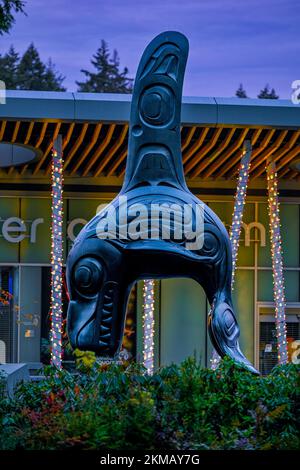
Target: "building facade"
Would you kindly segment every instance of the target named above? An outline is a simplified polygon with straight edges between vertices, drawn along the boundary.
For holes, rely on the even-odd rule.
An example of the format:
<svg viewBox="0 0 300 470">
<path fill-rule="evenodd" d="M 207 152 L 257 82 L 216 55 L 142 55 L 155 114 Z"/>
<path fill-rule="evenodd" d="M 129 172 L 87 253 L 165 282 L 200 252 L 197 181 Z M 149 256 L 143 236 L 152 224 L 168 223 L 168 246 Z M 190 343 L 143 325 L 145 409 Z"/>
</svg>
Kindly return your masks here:
<svg viewBox="0 0 300 470">
<path fill-rule="evenodd" d="M 126 158 L 130 96 L 122 95 L 98 95 L 62 93 L 9 92 L 6 105 L 0 105 L 0 142 L 16 146 L 21 145 L 37 151 L 33 160 L 22 162 L 2 158 L 0 151 L 0 362 L 27 362 L 33 366 L 44 360 L 49 334 L 49 317 L 51 284 L 50 259 L 51 192 L 50 179 L 52 141 L 61 133 L 63 140 L 64 162 L 64 256 L 66 256 L 82 226 L 95 215 L 100 206 L 111 201 L 121 188 Z M 267 159 L 272 158 L 278 169 L 286 299 L 287 332 L 289 360 L 298 361 L 300 333 L 300 176 L 298 162 L 300 155 L 300 108 L 286 101 L 196 98 L 183 100 L 182 113 L 182 153 L 187 182 L 191 190 L 213 209 L 229 229 L 231 223 L 237 175 L 243 142 L 250 139 L 252 145 L 251 174 L 243 220 L 234 293 L 234 303 L 241 330 L 241 346 L 244 353 L 263 373 L 267 373 L 277 362 L 271 254 L 265 168 Z M 195 355 L 203 365 L 209 365 L 212 351 L 207 329 L 209 306 L 201 286 L 188 279 L 162 279 L 155 282 L 155 361 L 157 366 L 181 361 L 188 356 Z M 142 357 L 142 281 L 134 290 L 130 301 L 124 348 L 140 361 Z M 67 289 L 63 303 L 67 305 Z"/>
</svg>

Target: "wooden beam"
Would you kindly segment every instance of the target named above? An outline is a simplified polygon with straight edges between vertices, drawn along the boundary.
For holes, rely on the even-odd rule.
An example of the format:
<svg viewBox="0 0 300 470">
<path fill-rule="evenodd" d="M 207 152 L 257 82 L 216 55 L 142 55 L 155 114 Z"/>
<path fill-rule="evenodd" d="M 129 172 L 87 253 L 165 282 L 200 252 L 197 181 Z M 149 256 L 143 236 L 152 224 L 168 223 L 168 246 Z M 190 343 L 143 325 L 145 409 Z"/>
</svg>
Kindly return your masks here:
<svg viewBox="0 0 300 470">
<path fill-rule="evenodd" d="M 95 178 L 96 177 L 100 174 L 101 174 L 106 165 L 109 163 L 117 151 L 122 145 L 127 135 L 128 129 L 128 125 L 125 125 L 123 128 L 121 133 L 119 137 L 103 159 L 101 161 L 94 173 Z"/>
<path fill-rule="evenodd" d="M 265 137 L 261 145 L 257 148 L 252 151 L 251 162 L 253 161 L 258 154 L 262 152 L 265 147 L 267 146 L 271 139 L 275 131 L 276 130 L 271 130 Z M 236 165 L 238 166 L 231 173 L 235 174 L 238 169 L 238 167 L 240 159 L 240 155 L 237 155 L 229 161 L 228 162 L 226 166 L 226 172 L 227 172 L 233 167 Z M 221 171 L 217 176 L 224 176 L 225 174 L 226 173 Z M 251 141 L 251 145 L 254 145 L 254 141 L 253 144 Z M 255 139 L 255 143 L 256 141 L 258 139 Z"/>
<path fill-rule="evenodd" d="M 294 158 L 296 156 L 300 154 L 300 145 L 295 146 L 290 152 L 286 154 L 284 158 L 280 161 L 278 162 L 276 166 L 278 175 L 281 177 L 282 176 L 282 172 L 279 171 L 282 169 L 291 162 Z"/>
<path fill-rule="evenodd" d="M 43 139 L 44 139 L 48 124 L 47 122 L 44 122 L 40 133 L 39 137 L 34 146 L 37 150 L 43 141 Z M 28 168 L 28 164 L 25 164 L 20 172 L 20 175 L 23 175 L 27 169 Z"/>
<path fill-rule="evenodd" d="M 1 125 L 0 134 L 0 141 L 2 141 L 5 131 L 6 125 L 6 121 L 3 121 Z"/>
<path fill-rule="evenodd" d="M 82 143 L 88 128 L 89 123 L 84 123 L 81 129 L 81 131 L 77 139 L 74 143 L 67 156 L 66 157 L 64 164 L 64 169 L 65 171 L 67 167 L 71 161 L 71 160 L 73 156 L 76 152 Z"/>
<path fill-rule="evenodd" d="M 15 124 L 13 135 L 11 141 L 11 143 L 15 143 L 15 142 L 17 139 L 18 132 L 20 127 L 21 122 L 19 121 L 18 120 Z"/>
<path fill-rule="evenodd" d="M 219 147 L 217 151 L 216 151 L 210 156 L 201 162 L 200 163 L 196 168 L 192 174 L 192 178 L 198 176 L 205 168 L 209 169 L 209 165 L 215 160 L 220 153 L 224 151 L 229 144 L 234 134 L 236 129 L 232 128 L 228 132 L 226 137 Z"/>
<path fill-rule="evenodd" d="M 292 136 L 287 144 L 283 147 L 276 153 L 272 155 L 272 159 L 277 165 L 277 162 L 293 148 L 295 143 L 300 135 L 300 131 L 299 131 L 292 133 Z M 257 176 L 261 176 L 261 175 L 265 170 L 265 165 L 262 165 L 257 171 Z"/>
<path fill-rule="evenodd" d="M 290 140 L 286 146 L 284 146 L 283 150 L 278 152 L 274 157 L 273 155 L 273 159 L 277 164 L 276 166 L 278 171 L 278 166 L 281 167 L 281 162 L 278 161 L 285 155 L 285 159 L 283 159 L 285 165 L 286 161 L 290 162 L 290 160 L 289 156 L 285 154 L 287 154 L 291 151 L 292 151 L 300 135 L 300 131 L 296 131 L 292 136 Z M 299 146 L 299 144 L 296 145 Z"/>
<path fill-rule="evenodd" d="M 280 147 L 288 132 L 287 130 L 281 132 L 280 133 L 274 144 L 272 145 L 260 155 L 258 159 L 252 164 L 250 172 L 252 180 L 253 179 L 260 176 L 265 170 L 265 165 L 269 157 L 274 154 L 275 151 Z M 253 171 L 257 168 L 259 168 L 255 171 Z"/>
<path fill-rule="evenodd" d="M 221 167 L 223 168 L 223 166 L 226 160 L 230 158 L 230 156 L 236 152 L 237 150 L 241 148 L 249 130 L 248 128 L 244 129 L 243 129 L 237 141 L 230 146 L 221 157 L 220 159 L 215 161 L 211 166 L 209 170 L 209 176 L 213 175 L 213 174 L 217 169 Z"/>
<path fill-rule="evenodd" d="M 254 133 L 251 139 L 251 143 L 252 149 L 256 143 L 260 134 L 262 131 L 262 129 L 257 129 Z M 236 155 L 238 156 L 233 157 L 233 159 L 235 167 L 232 171 L 232 174 L 234 174 L 239 170 L 240 164 L 240 155 Z"/>
<path fill-rule="evenodd" d="M 116 124 L 111 124 L 106 135 L 104 139 L 94 154 L 91 158 L 82 175 L 87 177 L 87 175 L 94 164 L 98 159 L 109 144 L 111 140 L 113 134 L 116 127 Z"/>
<path fill-rule="evenodd" d="M 64 150 L 68 144 L 71 138 L 75 125 L 74 121 L 73 123 L 70 124 L 69 127 L 67 134 L 63 140 L 62 146 L 62 150 Z"/>
<path fill-rule="evenodd" d="M 198 154 L 194 155 L 194 156 L 185 167 L 185 172 L 187 173 L 194 168 L 201 159 L 215 146 L 223 129 L 221 128 L 217 128 L 214 133 L 211 139 L 204 147 L 199 150 Z"/>
<path fill-rule="evenodd" d="M 297 179 L 295 178 L 299 176 L 299 172 L 297 171 L 292 171 L 290 172 L 292 173 L 288 174 L 288 179 L 290 180 L 295 179 Z"/>
<path fill-rule="evenodd" d="M 184 142 L 182 143 L 181 148 L 181 152 L 183 153 L 186 148 L 187 148 L 191 141 L 197 128 L 198 127 L 194 126 L 188 131 L 188 133 Z"/>
<path fill-rule="evenodd" d="M 113 165 L 109 170 L 107 174 L 107 176 L 111 176 L 124 160 L 125 159 L 127 155 L 128 150 L 127 148 L 123 150 L 123 151 Z M 120 173 L 118 176 L 120 176 L 124 175 L 125 171 L 125 166 L 124 168 Z"/>
<path fill-rule="evenodd" d="M 50 142 L 47 147 L 46 150 L 36 166 L 33 171 L 33 175 L 35 175 L 39 170 L 46 159 L 49 153 L 53 147 L 53 143 L 56 139 L 59 133 L 60 128 L 61 126 L 61 122 L 58 122 L 56 125 L 53 135 Z"/>
<path fill-rule="evenodd" d="M 188 160 L 202 145 L 207 134 L 209 130 L 209 128 L 203 128 L 203 129 L 199 138 L 192 146 L 192 147 L 187 150 L 187 151 L 183 156 L 182 161 L 184 165 Z"/>
<path fill-rule="evenodd" d="M 89 153 L 96 143 L 98 139 L 102 127 L 102 123 L 98 123 L 95 127 L 91 141 L 84 150 L 82 154 L 76 163 L 70 174 L 73 175 L 77 172 L 78 169 L 85 159 L 86 157 Z"/>
<path fill-rule="evenodd" d="M 46 131 L 48 123 L 46 122 L 44 122 L 38 139 L 34 147 L 38 149 L 40 146 L 44 138 Z M 28 164 L 27 164 L 25 165 L 24 165 L 20 173 L 22 176 L 26 170 L 28 166 Z"/>
<path fill-rule="evenodd" d="M 24 141 L 24 145 L 27 145 L 31 137 L 34 126 L 34 121 L 31 121 L 28 128 L 26 135 L 26 137 Z"/>
<path fill-rule="evenodd" d="M 15 124 L 15 125 L 11 141 L 12 144 L 16 142 L 21 122 L 19 121 L 18 120 Z M 11 165 L 7 171 L 8 176 L 9 175 L 14 171 L 15 167 L 15 166 Z"/>
</svg>

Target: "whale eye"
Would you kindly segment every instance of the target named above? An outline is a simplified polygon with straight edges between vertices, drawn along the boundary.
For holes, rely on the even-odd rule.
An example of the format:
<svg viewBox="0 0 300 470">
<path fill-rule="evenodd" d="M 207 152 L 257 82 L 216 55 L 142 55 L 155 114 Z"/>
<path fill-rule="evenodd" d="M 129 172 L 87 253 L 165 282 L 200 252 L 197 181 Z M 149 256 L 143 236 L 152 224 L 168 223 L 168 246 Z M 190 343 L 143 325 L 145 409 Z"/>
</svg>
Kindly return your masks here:
<svg viewBox="0 0 300 470">
<path fill-rule="evenodd" d="M 73 271 L 73 275 L 74 285 L 77 291 L 81 296 L 90 298 L 91 297 L 95 297 L 98 292 L 102 282 L 103 278 L 103 268 L 100 262 L 93 258 L 83 258 L 76 264 Z"/>
</svg>

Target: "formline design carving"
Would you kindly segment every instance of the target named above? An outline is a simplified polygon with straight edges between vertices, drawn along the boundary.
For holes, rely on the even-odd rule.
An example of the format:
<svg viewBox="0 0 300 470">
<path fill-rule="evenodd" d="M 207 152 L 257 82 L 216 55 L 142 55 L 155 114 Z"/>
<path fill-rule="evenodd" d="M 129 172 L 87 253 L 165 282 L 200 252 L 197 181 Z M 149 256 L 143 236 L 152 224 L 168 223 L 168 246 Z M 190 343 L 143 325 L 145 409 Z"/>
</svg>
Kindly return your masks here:
<svg viewBox="0 0 300 470">
<path fill-rule="evenodd" d="M 214 347 L 221 356 L 228 355 L 254 373 L 258 373 L 240 350 L 238 340 L 240 332 L 233 308 L 231 293 L 231 272 L 232 266 L 230 241 L 225 227 L 213 211 L 190 192 L 185 181 L 181 154 L 180 121 L 183 79 L 188 53 L 188 40 L 179 32 L 164 32 L 155 38 L 147 47 L 141 59 L 136 77 L 131 106 L 128 152 L 124 182 L 119 195 L 84 227 L 75 241 L 67 261 L 67 280 L 70 297 L 68 312 L 68 334 L 73 347 L 94 351 L 101 356 L 115 357 L 121 347 L 128 297 L 132 286 L 138 279 L 177 277 L 188 277 L 197 281 L 204 289 L 211 307 L 208 324 L 210 336 Z M 187 248 L 187 237 L 183 226 L 186 221 L 174 212 L 171 223 L 169 240 L 163 237 L 164 227 L 159 215 L 155 223 L 157 228 L 155 238 L 151 237 L 151 208 L 156 204 L 167 207 L 191 208 L 191 226 L 195 229 L 197 209 L 201 203 L 203 209 L 204 235 L 202 247 L 192 250 Z M 143 205 L 145 212 L 139 215 L 140 232 L 149 236 L 136 239 L 123 232 L 134 219 L 135 208 Z M 99 225 L 108 220 L 113 213 L 117 222 L 115 237 L 99 238 Z M 122 217 L 122 200 L 126 198 L 126 221 Z M 183 236 L 177 238 L 179 227 Z"/>
</svg>

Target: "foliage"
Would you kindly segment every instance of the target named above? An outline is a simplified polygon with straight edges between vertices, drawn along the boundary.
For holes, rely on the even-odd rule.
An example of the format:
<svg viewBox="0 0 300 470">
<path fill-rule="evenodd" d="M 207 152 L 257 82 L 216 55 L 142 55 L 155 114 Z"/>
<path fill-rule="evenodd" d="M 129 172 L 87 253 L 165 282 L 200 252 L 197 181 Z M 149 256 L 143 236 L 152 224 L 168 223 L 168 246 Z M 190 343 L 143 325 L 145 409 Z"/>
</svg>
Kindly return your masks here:
<svg viewBox="0 0 300 470">
<path fill-rule="evenodd" d="M 6 383 L 7 377 L 5 373 L 1 370 L 0 371 L 0 400 L 3 400 L 5 396 L 6 390 Z"/>
<path fill-rule="evenodd" d="M 0 35 L 3 35 L 4 33 L 8 33 L 12 26 L 15 21 L 14 17 L 14 13 L 20 12 L 24 13 L 25 2 L 21 0 L 0 0 Z"/>
<path fill-rule="evenodd" d="M 279 97 L 276 93 L 274 88 L 270 89 L 269 84 L 265 84 L 267 85 L 262 89 L 258 95 L 258 98 L 263 99 L 278 99 Z"/>
<path fill-rule="evenodd" d="M 86 78 L 86 82 L 76 82 L 79 92 L 119 93 L 130 93 L 132 90 L 132 79 L 128 78 L 128 70 L 126 67 L 120 72 L 120 62 L 118 54 L 116 50 L 114 50 L 112 56 L 111 55 L 107 43 L 102 39 L 101 45 L 93 56 L 91 63 L 95 69 L 94 73 L 84 69 L 80 69 Z"/>
<path fill-rule="evenodd" d="M 33 43 L 31 43 L 18 64 L 17 73 L 18 82 L 17 87 L 18 89 L 29 90 L 54 91 L 65 91 L 62 85 L 64 78 L 56 72 L 50 59 L 46 65 L 41 60 L 39 54 Z"/>
<path fill-rule="evenodd" d="M 50 363 L 51 355 L 51 349 L 50 342 L 49 340 L 45 338 L 41 338 L 41 360 L 43 364 L 48 364 Z"/>
<path fill-rule="evenodd" d="M 194 449 L 297 449 L 300 443 L 299 428 L 300 411 L 299 402 L 299 366 L 292 364 L 276 367 L 268 377 L 255 377 L 225 357 L 216 371 L 202 368 L 191 358 L 179 366 L 173 365 L 162 369 L 152 376 L 148 376 L 139 364 L 132 364 L 128 367 L 95 363 L 89 373 L 58 371 L 49 366 L 45 370 L 45 379 L 38 382 L 26 383 L 19 386 L 14 400 L 2 399 L 0 406 L 0 449 L 125 449 L 129 450 L 140 449 Z"/>
<path fill-rule="evenodd" d="M 92 351 L 82 351 L 78 349 L 75 349 L 73 353 L 76 359 L 76 364 L 77 368 L 83 372 L 87 372 L 90 371 L 95 364 L 96 358 L 95 353 Z"/>
<path fill-rule="evenodd" d="M 235 94 L 237 96 L 235 97 L 242 98 L 247 98 L 247 94 L 244 88 L 243 89 L 243 84 L 241 83 Z"/>
<path fill-rule="evenodd" d="M 19 55 L 12 46 L 11 46 L 7 53 L 2 56 L 0 54 L 0 79 L 4 82 L 7 89 L 16 89 L 17 85 L 17 69 L 19 61 Z"/>
<path fill-rule="evenodd" d="M 48 63 L 43 63 L 36 48 L 32 42 L 20 59 L 19 54 L 14 49 L 12 45 L 8 52 L 0 57 L 0 79 L 5 82 L 6 89 L 34 90 L 47 91 L 65 91 L 65 88 L 61 85 L 65 78 L 57 72 L 54 65 L 49 58 Z"/>
</svg>

